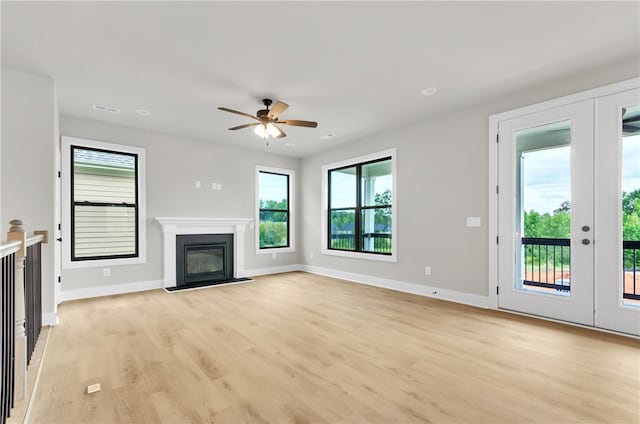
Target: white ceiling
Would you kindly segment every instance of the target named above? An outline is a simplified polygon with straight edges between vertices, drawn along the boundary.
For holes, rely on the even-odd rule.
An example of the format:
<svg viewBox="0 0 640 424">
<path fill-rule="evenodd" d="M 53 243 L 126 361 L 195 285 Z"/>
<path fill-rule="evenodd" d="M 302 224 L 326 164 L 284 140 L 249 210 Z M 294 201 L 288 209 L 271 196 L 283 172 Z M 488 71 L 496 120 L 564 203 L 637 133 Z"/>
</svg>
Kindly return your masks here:
<svg viewBox="0 0 640 424">
<path fill-rule="evenodd" d="M 56 81 L 61 113 L 129 126 L 263 150 L 266 146 L 248 129 L 231 132 L 226 129 L 250 120 L 215 109 L 220 105 L 254 114 L 264 96 L 283 101 L 291 106 L 280 119 L 318 120 L 318 129 L 282 127 L 290 136 L 267 147 L 272 152 L 301 157 L 359 138 L 377 130 L 393 128 L 455 105 L 467 104 L 625 58 L 640 58 L 640 3 L 582 2 L 198 2 L 2 2 L 2 66 L 50 76 Z M 93 103 L 120 108 L 119 116 L 96 111 L 90 107 Z M 438 94 L 428 98 L 418 93 L 426 87 L 438 87 Z M 151 110 L 151 117 L 137 116 L 135 109 Z M 329 140 L 319 138 L 329 132 L 337 136 Z"/>
</svg>

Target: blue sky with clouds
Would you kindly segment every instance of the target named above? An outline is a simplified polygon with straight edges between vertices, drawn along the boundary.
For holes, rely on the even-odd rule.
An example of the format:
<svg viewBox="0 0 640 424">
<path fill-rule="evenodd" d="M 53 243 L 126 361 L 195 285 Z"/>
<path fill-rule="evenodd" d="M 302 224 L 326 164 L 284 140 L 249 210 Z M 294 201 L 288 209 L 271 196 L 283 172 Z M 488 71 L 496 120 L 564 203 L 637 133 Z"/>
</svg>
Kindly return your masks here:
<svg viewBox="0 0 640 424">
<path fill-rule="evenodd" d="M 570 171 L 570 146 L 562 147 L 524 153 L 523 175 L 524 191 L 524 210 L 529 211 L 534 210 L 540 213 L 553 213 L 564 201 L 571 200 Z M 625 137 L 623 141 L 623 172 L 622 191 L 630 192 L 640 188 L 640 134 L 635 136 Z"/>
</svg>

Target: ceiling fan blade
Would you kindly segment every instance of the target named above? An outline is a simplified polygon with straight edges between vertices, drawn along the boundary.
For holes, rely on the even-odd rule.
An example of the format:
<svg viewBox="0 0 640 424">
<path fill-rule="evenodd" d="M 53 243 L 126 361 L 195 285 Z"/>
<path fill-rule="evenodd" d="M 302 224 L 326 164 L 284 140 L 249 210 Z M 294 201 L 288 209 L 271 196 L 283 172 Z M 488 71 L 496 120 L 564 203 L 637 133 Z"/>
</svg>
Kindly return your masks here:
<svg viewBox="0 0 640 424">
<path fill-rule="evenodd" d="M 278 124 L 284 124 L 294 126 L 300 126 L 305 127 L 316 128 L 318 124 L 317 123 L 317 122 L 308 121 L 296 120 L 286 120 L 284 121 L 278 121 Z"/>
<path fill-rule="evenodd" d="M 269 111 L 268 116 L 269 118 L 274 119 L 277 117 L 286 110 L 289 106 L 288 104 L 278 101 L 273 104 L 273 105 Z"/>
<path fill-rule="evenodd" d="M 224 111 L 240 115 L 252 118 L 258 120 L 259 120 L 257 117 L 249 114 L 231 109 L 224 107 L 218 107 L 218 109 Z"/>
<path fill-rule="evenodd" d="M 272 119 L 276 119 L 283 112 L 289 107 L 289 105 L 285 103 L 279 102 L 275 102 L 269 111 L 268 117 Z"/>
<path fill-rule="evenodd" d="M 253 126 L 260 125 L 260 123 L 258 122 L 254 123 L 251 123 L 238 126 L 230 128 L 228 129 L 231 130 L 237 130 Z"/>
<path fill-rule="evenodd" d="M 278 136 L 277 134 L 276 138 L 281 138 L 286 137 L 286 135 L 280 128 L 275 125 L 274 126 L 278 132 Z"/>
</svg>

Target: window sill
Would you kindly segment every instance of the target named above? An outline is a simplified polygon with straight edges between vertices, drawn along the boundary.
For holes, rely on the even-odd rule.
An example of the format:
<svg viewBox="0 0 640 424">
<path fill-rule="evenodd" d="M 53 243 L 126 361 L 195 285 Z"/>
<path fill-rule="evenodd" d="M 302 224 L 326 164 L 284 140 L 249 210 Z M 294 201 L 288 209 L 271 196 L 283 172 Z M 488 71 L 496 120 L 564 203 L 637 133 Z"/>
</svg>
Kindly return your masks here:
<svg viewBox="0 0 640 424">
<path fill-rule="evenodd" d="M 324 248 L 322 251 L 322 255 L 338 256 L 351 258 L 368 260 L 384 262 L 397 262 L 396 253 L 394 252 L 390 255 L 375 254 L 371 253 L 359 252 L 348 251 L 334 250 Z"/>
<path fill-rule="evenodd" d="M 65 269 L 73 269 L 90 268 L 107 267 L 125 265 L 129 265 L 142 264 L 146 263 L 146 258 L 142 257 L 137 257 L 135 258 L 109 259 L 88 260 L 84 261 L 71 261 L 65 258 L 62 268 Z"/>
<path fill-rule="evenodd" d="M 295 252 L 295 248 L 293 247 L 283 247 L 281 248 L 260 248 L 256 249 L 256 254 L 259 255 L 263 254 L 280 253 L 290 253 Z"/>
</svg>

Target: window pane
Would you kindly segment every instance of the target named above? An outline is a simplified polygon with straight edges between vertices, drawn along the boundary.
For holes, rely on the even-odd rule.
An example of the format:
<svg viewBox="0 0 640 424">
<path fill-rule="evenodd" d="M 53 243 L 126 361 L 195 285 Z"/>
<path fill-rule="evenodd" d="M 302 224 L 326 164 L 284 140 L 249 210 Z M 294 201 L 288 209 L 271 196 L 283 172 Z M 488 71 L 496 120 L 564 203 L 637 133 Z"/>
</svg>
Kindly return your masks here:
<svg viewBox="0 0 640 424">
<path fill-rule="evenodd" d="M 356 166 L 353 167 L 330 171 L 330 209 L 343 208 L 352 208 L 356 206 Z"/>
<path fill-rule="evenodd" d="M 289 245 L 288 240 L 288 212 L 280 212 L 260 211 L 260 217 L 259 232 L 260 248 L 271 247 L 286 247 Z"/>
<path fill-rule="evenodd" d="M 102 151 L 73 146 L 71 147 L 73 163 L 72 167 L 73 179 L 72 193 L 73 201 L 73 231 L 72 260 L 79 259 L 126 256 L 137 256 L 137 227 L 136 214 L 137 206 L 136 155 L 116 152 Z"/>
<path fill-rule="evenodd" d="M 392 247 L 391 241 L 392 231 L 392 212 L 391 208 L 378 208 L 362 210 L 361 217 L 361 222 L 362 232 L 361 239 L 362 250 L 365 251 L 379 253 L 392 253 Z"/>
<path fill-rule="evenodd" d="M 362 206 L 370 206 L 391 205 L 391 190 L 392 188 L 391 159 L 362 165 L 361 176 L 361 191 Z"/>
<path fill-rule="evenodd" d="M 517 289 L 538 291 L 555 295 L 566 296 L 570 294 L 571 287 L 571 252 L 570 248 L 571 222 L 571 121 L 562 121 L 517 131 L 516 136 L 518 162 L 517 179 L 516 184 L 519 200 L 516 204 L 516 220 L 523 236 L 519 239 L 521 252 L 517 259 L 515 284 Z"/>
<path fill-rule="evenodd" d="M 99 256 L 136 255 L 136 220 L 135 207 L 119 206 L 92 206 L 76 205 L 74 208 L 75 214 L 74 237 L 74 258 L 83 258 Z"/>
<path fill-rule="evenodd" d="M 349 210 L 331 211 L 330 236 L 330 248 L 334 249 L 355 250 L 355 209 Z"/>
<path fill-rule="evenodd" d="M 110 203 L 121 203 L 136 204 L 136 179 L 135 170 L 136 164 L 135 155 L 91 150 L 73 147 L 73 193 L 75 202 Z"/>
<path fill-rule="evenodd" d="M 288 210 L 288 175 L 270 173 L 261 171 L 259 173 L 259 187 L 260 209 L 273 209 Z"/>
</svg>

